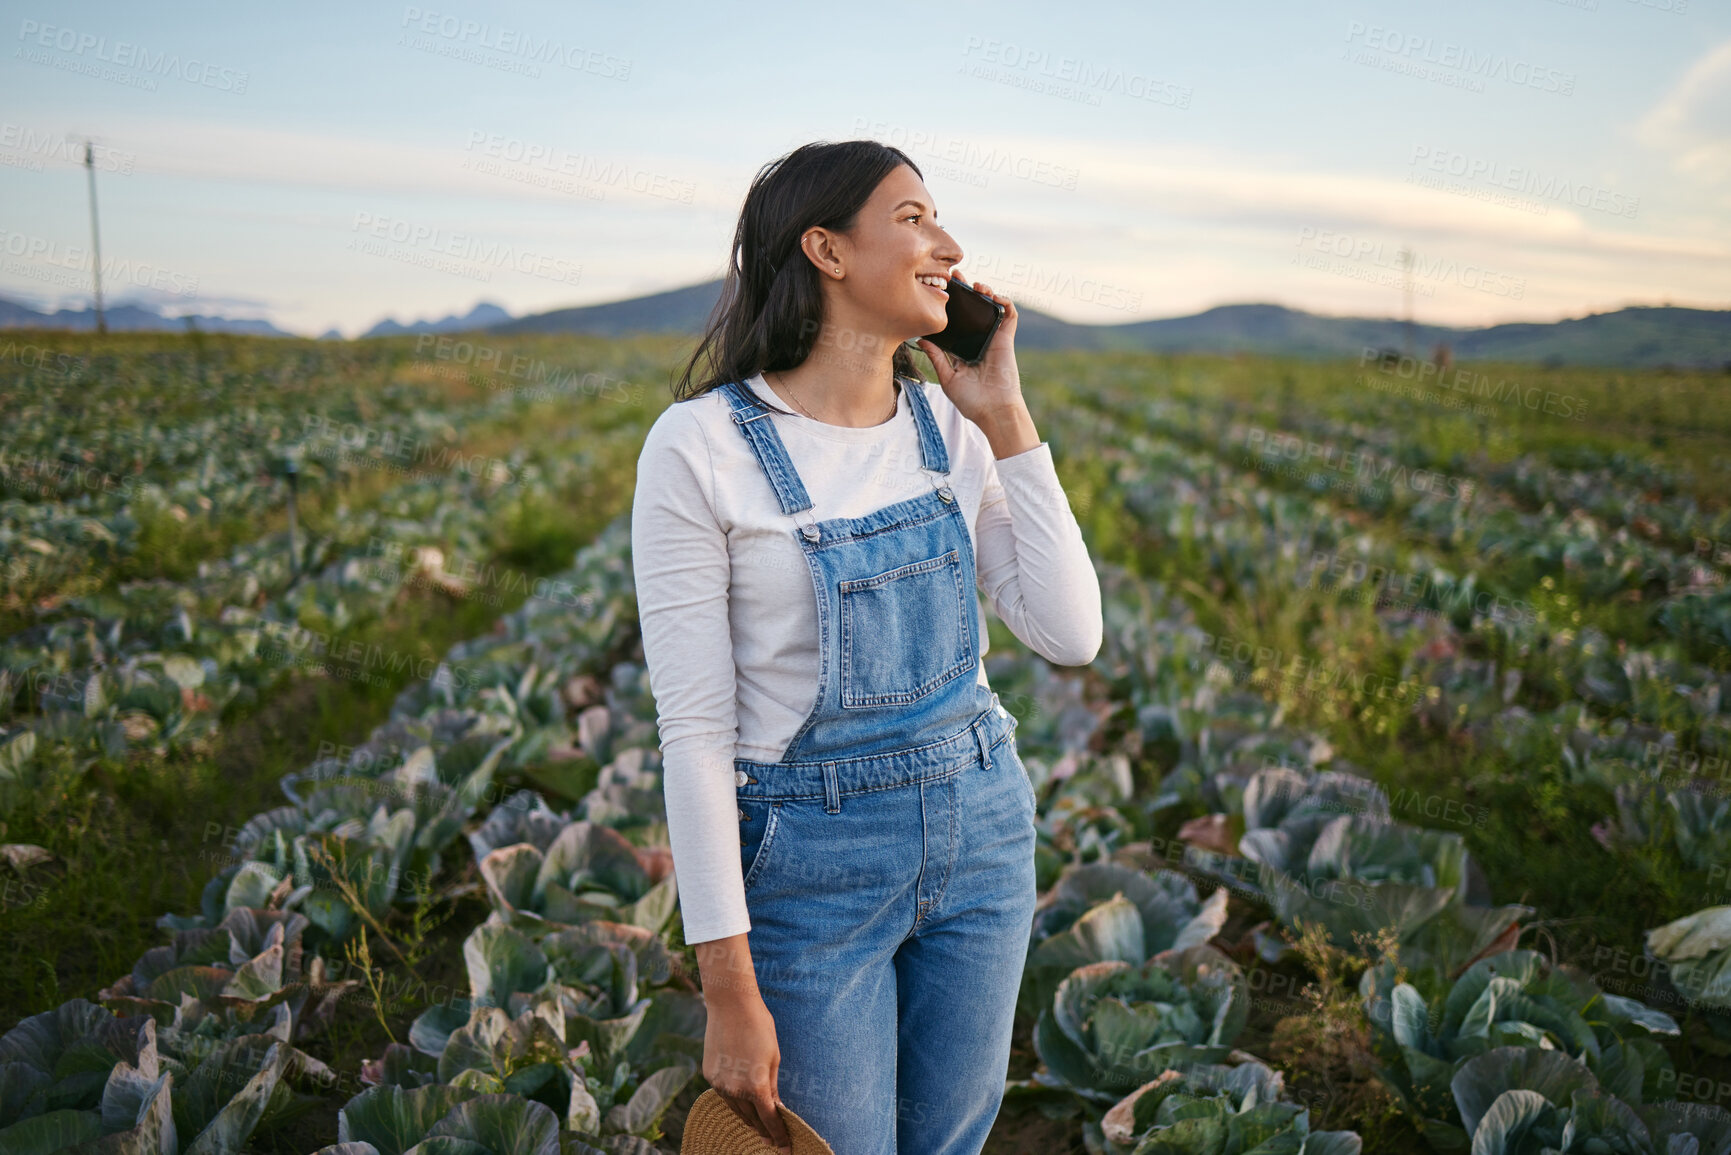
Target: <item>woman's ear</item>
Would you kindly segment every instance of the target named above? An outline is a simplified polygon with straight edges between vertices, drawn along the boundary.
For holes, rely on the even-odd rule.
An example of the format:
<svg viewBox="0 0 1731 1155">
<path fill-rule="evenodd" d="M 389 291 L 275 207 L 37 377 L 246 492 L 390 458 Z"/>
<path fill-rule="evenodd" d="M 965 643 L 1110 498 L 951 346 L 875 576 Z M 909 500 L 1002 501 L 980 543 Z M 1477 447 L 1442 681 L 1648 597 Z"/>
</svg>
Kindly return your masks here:
<svg viewBox="0 0 1731 1155">
<path fill-rule="evenodd" d="M 813 227 L 801 236 L 801 248 L 823 273 L 830 274 L 841 264 L 836 239 L 830 231 L 821 227 Z"/>
</svg>

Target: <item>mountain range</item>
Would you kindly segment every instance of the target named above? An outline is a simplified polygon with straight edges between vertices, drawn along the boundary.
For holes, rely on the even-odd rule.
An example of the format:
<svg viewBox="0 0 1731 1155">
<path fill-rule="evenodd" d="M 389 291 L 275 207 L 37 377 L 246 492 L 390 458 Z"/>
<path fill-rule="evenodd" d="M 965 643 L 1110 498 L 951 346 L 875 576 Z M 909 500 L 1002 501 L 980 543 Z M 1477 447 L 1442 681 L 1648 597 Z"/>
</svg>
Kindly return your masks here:
<svg viewBox="0 0 1731 1155">
<path fill-rule="evenodd" d="M 200 331 L 272 336 L 293 336 L 262 318 L 238 319 L 199 315 L 168 317 L 145 305 L 120 304 L 105 309 L 105 323 L 110 331 L 187 331 L 189 323 Z M 0 297 L 0 329 L 19 329 L 95 330 L 96 315 L 93 307 L 80 310 L 60 309 L 50 315 Z"/>
<path fill-rule="evenodd" d="M 1514 323 L 1472 328 L 1418 324 L 1413 327 L 1414 347 L 1427 353 L 1439 343 L 1448 343 L 1455 359 L 1642 367 L 1731 367 L 1731 311 L 1657 306 L 1636 306 L 1552 323 Z M 1406 325 L 1396 318 L 1327 317 L 1272 304 L 1223 305 L 1191 316 L 1107 325 L 1076 324 L 1019 305 L 1017 348 L 1271 354 L 1323 358 L 1358 357 L 1368 348 L 1402 348 Z M 622 301 L 556 310 L 493 325 L 491 331 L 503 333 L 581 333 L 618 336 L 632 331 L 699 334 L 723 284 L 718 280 Z"/>
<path fill-rule="evenodd" d="M 459 316 L 454 314 L 437 321 L 417 321 L 405 326 L 389 318 L 380 321 L 362 335 L 363 337 L 392 336 L 412 333 L 473 331 L 493 327 L 512 320 L 511 313 L 491 302 L 480 302 L 465 315 Z"/>
<path fill-rule="evenodd" d="M 1510 323 L 1477 328 L 1417 324 L 1411 342 L 1423 354 L 1445 343 L 1457 360 L 1583 365 L 1731 369 L 1731 311 L 1665 306 L 1636 306 L 1549 323 Z M 1031 308 L 1021 307 L 1017 346 L 1026 349 L 1270 354 L 1317 358 L 1358 358 L 1367 349 L 1400 349 L 1407 343 L 1406 326 L 1399 319 L 1322 316 L 1273 304 L 1222 305 L 1191 316 L 1105 325 L 1071 323 Z M 466 314 L 402 324 L 388 317 L 371 327 L 365 338 L 427 332 L 574 333 L 614 336 L 636 333 L 700 334 L 723 284 L 720 279 L 616 302 L 566 308 L 515 318 L 498 305 L 482 301 Z M 90 309 L 45 314 L 0 298 L 0 328 L 89 329 L 95 325 Z M 125 305 L 107 310 L 108 326 L 118 330 L 185 330 L 188 318 L 166 318 L 144 306 Z M 288 336 L 265 319 L 190 318 L 200 330 Z"/>
</svg>

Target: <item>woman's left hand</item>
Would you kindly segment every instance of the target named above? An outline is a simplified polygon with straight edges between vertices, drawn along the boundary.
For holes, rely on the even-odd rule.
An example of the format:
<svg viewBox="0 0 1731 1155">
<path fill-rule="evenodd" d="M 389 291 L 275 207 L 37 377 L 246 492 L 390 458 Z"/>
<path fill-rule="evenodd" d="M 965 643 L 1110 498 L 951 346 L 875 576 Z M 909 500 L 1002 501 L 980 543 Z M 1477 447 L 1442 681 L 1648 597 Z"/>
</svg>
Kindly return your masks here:
<svg viewBox="0 0 1731 1155">
<path fill-rule="evenodd" d="M 969 286 L 1005 308 L 1005 313 L 980 363 L 974 366 L 951 355 L 922 336 L 917 345 L 932 361 L 941 387 L 960 413 L 983 427 L 1025 408 L 1013 344 L 1018 315 L 1015 305 L 1008 298 L 992 292 L 986 284 L 977 282 Z M 951 274 L 964 285 L 969 283 L 958 274 Z"/>
</svg>

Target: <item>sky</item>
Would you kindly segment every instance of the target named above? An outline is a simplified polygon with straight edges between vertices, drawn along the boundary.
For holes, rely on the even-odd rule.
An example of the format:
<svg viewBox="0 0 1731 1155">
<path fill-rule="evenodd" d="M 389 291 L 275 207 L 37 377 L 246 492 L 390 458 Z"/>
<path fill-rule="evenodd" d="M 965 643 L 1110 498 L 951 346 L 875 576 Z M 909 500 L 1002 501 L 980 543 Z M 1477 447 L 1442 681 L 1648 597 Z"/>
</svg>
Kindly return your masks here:
<svg viewBox="0 0 1731 1155">
<path fill-rule="evenodd" d="M 37 308 L 86 306 L 91 299 L 90 140 L 105 298 L 182 313 L 266 318 L 291 333 L 358 335 L 386 316 L 405 322 L 465 313 L 484 300 L 519 315 L 678 288 L 722 275 L 743 196 L 758 168 L 804 142 L 872 138 L 904 149 L 922 171 L 941 221 L 967 254 L 958 270 L 1023 304 L 1077 323 L 1114 323 L 1185 315 L 1223 304 L 1270 302 L 1329 315 L 1399 317 L 1463 326 L 1560 319 L 1642 303 L 1731 309 L 1731 0 L 1354 0 L 896 5 L 631 3 L 158 3 L 0 1 L 0 296 Z"/>
</svg>

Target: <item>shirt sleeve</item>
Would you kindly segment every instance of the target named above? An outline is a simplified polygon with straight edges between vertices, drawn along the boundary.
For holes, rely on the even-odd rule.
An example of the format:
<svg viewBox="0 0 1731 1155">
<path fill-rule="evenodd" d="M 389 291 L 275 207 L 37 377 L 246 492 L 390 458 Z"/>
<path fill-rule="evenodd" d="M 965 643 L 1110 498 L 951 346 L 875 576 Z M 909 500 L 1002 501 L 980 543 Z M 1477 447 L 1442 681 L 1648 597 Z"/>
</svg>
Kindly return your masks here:
<svg viewBox="0 0 1731 1155">
<path fill-rule="evenodd" d="M 733 760 L 737 741 L 736 684 L 729 619 L 730 562 L 726 535 L 716 511 L 714 476 L 707 438 L 688 402 L 675 402 L 652 426 L 639 457 L 632 511 L 632 564 L 645 658 L 657 711 L 667 823 L 686 941 L 689 945 L 750 930 L 741 868 Z"/>
<path fill-rule="evenodd" d="M 1074 666 L 1089 664 L 1099 652 L 1103 638 L 1102 600 L 1098 576 L 1056 470 L 1048 442 L 1003 459 L 993 459 L 988 445 L 989 470 L 975 527 L 976 549 L 980 586 L 999 617 L 1019 640 L 1056 665 Z"/>
</svg>

